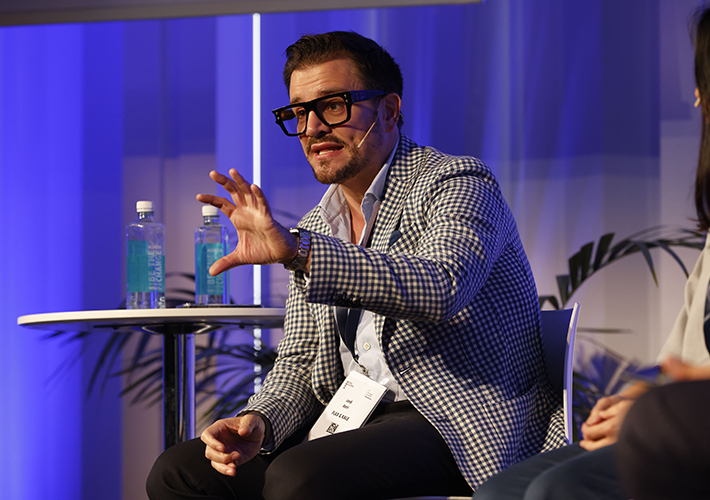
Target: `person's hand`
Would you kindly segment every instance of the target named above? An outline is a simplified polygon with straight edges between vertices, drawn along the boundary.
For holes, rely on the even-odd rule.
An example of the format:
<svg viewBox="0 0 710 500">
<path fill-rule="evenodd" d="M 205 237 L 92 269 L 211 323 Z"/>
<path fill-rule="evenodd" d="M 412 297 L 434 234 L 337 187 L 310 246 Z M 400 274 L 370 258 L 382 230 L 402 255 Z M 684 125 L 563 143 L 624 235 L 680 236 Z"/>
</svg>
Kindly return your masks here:
<svg viewBox="0 0 710 500">
<path fill-rule="evenodd" d="M 707 380 L 710 379 L 710 366 L 698 366 L 688 364 L 675 357 L 670 357 L 662 363 L 662 371 L 669 376 L 672 380 L 677 381 Z"/>
<path fill-rule="evenodd" d="M 271 264 L 279 262 L 288 262 L 296 256 L 298 247 L 298 239 L 276 221 L 273 217 L 266 197 L 258 186 L 249 184 L 235 169 L 229 169 L 230 178 L 215 171 L 210 172 L 210 177 L 225 188 L 231 196 L 232 200 L 208 194 L 197 194 L 197 200 L 203 203 L 210 204 L 218 208 L 231 220 L 237 231 L 238 243 L 234 251 L 215 262 L 210 269 L 210 274 L 215 275 L 237 266 L 247 264 Z"/>
<path fill-rule="evenodd" d="M 602 398 L 596 403 L 587 420 L 581 427 L 583 438 L 579 443 L 582 448 L 591 451 L 614 443 L 617 441 L 619 430 L 628 411 L 633 404 L 634 400 L 617 395 Z"/>
<path fill-rule="evenodd" d="M 258 414 L 248 413 L 242 416 L 219 420 L 203 431 L 201 439 L 206 445 L 205 457 L 211 461 L 212 468 L 225 475 L 232 476 L 236 475 L 236 467 L 249 461 L 258 454 L 265 436 L 266 424 Z"/>
</svg>

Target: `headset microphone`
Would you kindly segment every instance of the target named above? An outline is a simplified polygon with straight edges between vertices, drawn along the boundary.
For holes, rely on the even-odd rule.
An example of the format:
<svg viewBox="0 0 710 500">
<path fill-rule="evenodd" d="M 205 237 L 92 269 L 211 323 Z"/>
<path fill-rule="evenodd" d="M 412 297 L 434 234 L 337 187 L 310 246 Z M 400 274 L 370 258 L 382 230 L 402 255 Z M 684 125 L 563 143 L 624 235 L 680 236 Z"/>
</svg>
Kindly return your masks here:
<svg viewBox="0 0 710 500">
<path fill-rule="evenodd" d="M 358 149 L 360 149 L 365 140 L 377 122 L 378 118 L 379 106 L 377 107 L 375 119 L 372 124 L 367 131 L 365 135 L 356 147 Z"/>
</svg>

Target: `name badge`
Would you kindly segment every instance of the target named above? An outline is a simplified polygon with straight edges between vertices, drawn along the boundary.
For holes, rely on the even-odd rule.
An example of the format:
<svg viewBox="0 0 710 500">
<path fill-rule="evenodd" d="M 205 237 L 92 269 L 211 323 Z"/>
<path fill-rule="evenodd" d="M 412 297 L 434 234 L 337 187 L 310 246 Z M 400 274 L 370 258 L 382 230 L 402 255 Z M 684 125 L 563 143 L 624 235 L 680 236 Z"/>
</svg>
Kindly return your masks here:
<svg viewBox="0 0 710 500">
<path fill-rule="evenodd" d="M 380 384 L 357 372 L 351 372 L 343 383 L 309 432 L 308 441 L 325 436 L 361 427 L 367 420 L 383 397 L 387 389 L 384 385 Z"/>
</svg>

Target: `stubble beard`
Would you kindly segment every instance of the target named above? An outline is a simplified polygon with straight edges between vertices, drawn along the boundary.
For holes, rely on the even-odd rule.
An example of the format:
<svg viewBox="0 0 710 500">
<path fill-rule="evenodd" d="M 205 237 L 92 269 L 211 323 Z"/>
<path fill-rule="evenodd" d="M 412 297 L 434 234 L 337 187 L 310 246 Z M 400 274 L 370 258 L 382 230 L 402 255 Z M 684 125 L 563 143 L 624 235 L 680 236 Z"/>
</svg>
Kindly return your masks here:
<svg viewBox="0 0 710 500">
<path fill-rule="evenodd" d="M 314 176 L 318 182 L 328 185 L 331 184 L 341 184 L 355 177 L 369 166 L 366 156 L 366 151 L 357 148 L 353 145 L 349 145 L 334 136 L 328 136 L 312 143 L 326 141 L 335 142 L 343 146 L 349 155 L 349 161 L 338 170 L 334 170 L 330 168 L 331 160 L 320 160 L 316 157 L 309 160 Z M 381 136 L 376 133 L 379 127 L 377 124 L 373 129 L 371 134 L 366 139 L 364 144 L 371 140 L 370 146 L 376 150 L 380 148 L 383 141 Z"/>
<path fill-rule="evenodd" d="M 360 150 L 348 145 L 343 145 L 343 149 L 346 149 L 350 157 L 349 161 L 338 170 L 334 170 L 330 168 L 331 164 L 331 160 L 318 160 L 318 158 L 314 158 L 311 163 L 313 174 L 317 181 L 323 184 L 341 184 L 346 181 L 353 178 L 365 168 L 363 155 Z"/>
</svg>

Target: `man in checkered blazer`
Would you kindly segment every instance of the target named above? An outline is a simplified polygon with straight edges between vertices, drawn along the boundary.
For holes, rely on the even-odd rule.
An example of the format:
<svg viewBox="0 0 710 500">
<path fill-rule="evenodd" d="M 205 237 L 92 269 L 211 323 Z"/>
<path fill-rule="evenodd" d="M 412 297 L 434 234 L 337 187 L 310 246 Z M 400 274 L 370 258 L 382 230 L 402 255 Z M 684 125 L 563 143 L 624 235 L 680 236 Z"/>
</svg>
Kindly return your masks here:
<svg viewBox="0 0 710 500">
<path fill-rule="evenodd" d="M 378 44 L 355 33 L 338 32 L 303 37 L 288 49 L 284 78 L 292 104 L 273 111 L 284 132 L 298 138 L 318 180 L 331 186 L 321 202 L 291 231 L 274 221 L 262 191 L 231 170 L 228 177 L 212 171 L 211 176 L 231 194 L 231 199 L 199 194 L 198 200 L 217 206 L 232 220 L 239 234 L 238 249 L 213 265 L 213 275 L 238 265 L 283 263 L 291 272 L 284 337 L 278 348 L 278 358 L 260 390 L 238 416 L 213 423 L 199 439 L 170 448 L 156 463 L 147 483 L 150 498 L 382 499 L 420 495 L 468 495 L 489 476 L 524 458 L 564 444 L 560 406 L 547 382 L 541 344 L 539 307 L 533 278 L 513 217 L 490 170 L 475 158 L 447 156 L 433 148 L 419 146 L 400 132 L 402 81 L 400 68 Z M 303 439 L 350 372 L 363 374 L 383 387 L 385 397 L 362 428 L 314 439 Z"/>
</svg>

